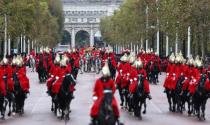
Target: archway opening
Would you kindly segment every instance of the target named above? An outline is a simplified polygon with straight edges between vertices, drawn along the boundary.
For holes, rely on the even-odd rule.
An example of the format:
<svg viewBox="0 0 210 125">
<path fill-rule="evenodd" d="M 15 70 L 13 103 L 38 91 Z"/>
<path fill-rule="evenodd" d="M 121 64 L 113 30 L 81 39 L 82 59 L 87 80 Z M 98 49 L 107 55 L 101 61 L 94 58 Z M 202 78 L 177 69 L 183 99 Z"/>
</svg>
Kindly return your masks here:
<svg viewBox="0 0 210 125">
<path fill-rule="evenodd" d="M 94 46 L 98 47 L 102 47 L 104 44 L 102 40 L 102 36 L 100 31 L 97 31 L 94 36 Z"/>
<path fill-rule="evenodd" d="M 61 42 L 61 45 L 70 45 L 71 43 L 71 36 L 69 32 L 65 30 L 64 29 L 63 34 Z"/>
<path fill-rule="evenodd" d="M 83 30 L 82 30 L 78 32 L 77 31 L 75 41 L 75 45 L 77 48 L 86 47 L 90 46 L 90 36 L 88 32 Z"/>
</svg>

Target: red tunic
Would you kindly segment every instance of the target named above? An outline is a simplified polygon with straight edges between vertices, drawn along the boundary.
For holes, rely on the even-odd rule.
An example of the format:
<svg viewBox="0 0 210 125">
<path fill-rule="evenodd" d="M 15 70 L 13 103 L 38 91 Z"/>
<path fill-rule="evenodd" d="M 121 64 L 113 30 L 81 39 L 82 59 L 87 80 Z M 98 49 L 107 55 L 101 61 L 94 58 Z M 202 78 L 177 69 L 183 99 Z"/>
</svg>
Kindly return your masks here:
<svg viewBox="0 0 210 125">
<path fill-rule="evenodd" d="M 104 95 L 103 90 L 104 92 L 104 89 L 108 88 L 112 90 L 113 94 L 114 95 L 114 94 L 116 90 L 113 80 L 110 79 L 105 83 L 101 81 L 103 80 L 99 79 L 97 80 L 96 81 L 93 92 L 93 96 L 96 96 L 97 98 L 97 99 L 94 103 L 92 108 L 91 109 L 90 115 L 93 117 L 97 117 L 100 107 L 100 105 L 102 101 Z M 116 116 L 119 117 L 120 114 L 119 113 L 118 105 L 116 100 L 115 97 L 113 95 L 112 103 L 113 110 Z"/>
<path fill-rule="evenodd" d="M 58 94 L 60 90 L 60 88 L 62 84 L 64 78 L 66 74 L 71 73 L 71 68 L 69 66 L 65 66 L 67 67 L 59 68 L 58 76 L 56 76 L 57 78 L 55 79 L 57 79 L 52 86 L 52 91 L 54 94 Z"/>
<path fill-rule="evenodd" d="M 17 68 L 19 68 L 17 72 L 18 80 L 19 78 L 20 85 L 24 92 L 29 92 L 30 85 L 29 84 L 29 80 L 27 76 L 26 75 L 26 67 L 24 66 L 20 67 Z"/>
<path fill-rule="evenodd" d="M 1 65 L 0 70 L 0 93 L 4 96 L 6 96 L 6 88 L 5 83 L 3 77 L 5 74 L 4 69 Z"/>
<path fill-rule="evenodd" d="M 129 88 L 129 92 L 132 93 L 136 92 L 136 90 L 138 86 L 138 74 L 141 74 L 143 76 L 144 80 L 143 79 L 144 89 L 147 94 L 150 93 L 150 88 L 148 80 L 146 78 L 146 71 L 143 69 L 141 69 L 137 71 L 138 72 L 134 74 L 136 75 L 133 81 L 130 85 Z"/>
</svg>

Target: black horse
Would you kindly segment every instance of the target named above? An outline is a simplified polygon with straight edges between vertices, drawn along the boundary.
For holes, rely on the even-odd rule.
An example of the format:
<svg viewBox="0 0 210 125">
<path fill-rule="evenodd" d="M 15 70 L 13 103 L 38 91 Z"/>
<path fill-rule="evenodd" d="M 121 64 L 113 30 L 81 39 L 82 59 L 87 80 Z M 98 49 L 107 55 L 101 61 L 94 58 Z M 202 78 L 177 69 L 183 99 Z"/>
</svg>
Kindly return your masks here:
<svg viewBox="0 0 210 125">
<path fill-rule="evenodd" d="M 55 110 L 61 110 L 61 119 L 69 120 L 70 106 L 70 104 L 73 98 L 73 92 L 70 92 L 70 85 L 75 85 L 76 83 L 72 75 L 73 74 L 66 74 L 64 78 L 59 92 L 57 96 L 57 103 L 56 103 L 57 105 Z"/>
<path fill-rule="evenodd" d="M 142 118 L 142 113 L 141 115 L 142 110 L 142 106 L 144 103 L 144 106 L 146 106 L 146 93 L 144 89 L 144 80 L 141 74 L 139 74 L 138 77 L 138 84 L 137 89 L 133 96 L 133 104 L 134 114 L 135 116 L 140 118 L 141 120 Z M 146 111 L 146 107 L 145 107 L 145 111 L 144 112 Z"/>
<path fill-rule="evenodd" d="M 111 75 L 111 77 L 114 81 L 116 73 L 116 68 L 112 65 L 111 60 L 112 59 L 108 59 L 108 65 Z"/>
<path fill-rule="evenodd" d="M 176 103 L 175 90 L 166 88 L 165 91 L 169 105 L 169 111 L 175 112 L 176 110 Z M 176 76 L 173 76 L 173 80 L 175 77 Z M 170 82 L 172 82 L 171 80 Z"/>
<path fill-rule="evenodd" d="M 196 88 L 196 90 L 193 96 L 193 101 L 195 112 L 199 120 L 205 120 L 205 113 L 206 105 L 209 93 L 205 88 L 205 84 L 207 79 L 206 80 L 206 75 L 204 74 L 203 73 L 200 79 L 199 84 Z"/>
<path fill-rule="evenodd" d="M 43 60 L 41 58 L 38 64 L 37 71 L 40 82 L 41 83 L 46 81 L 47 77 L 47 73 L 45 72 L 47 72 L 43 64 Z"/>
<path fill-rule="evenodd" d="M 112 105 L 113 95 L 113 93 L 111 89 L 106 88 L 105 90 L 104 88 L 104 97 L 103 97 L 101 105 L 100 104 L 99 114 L 97 118 L 96 124 L 95 122 L 93 125 L 114 125 L 119 124 L 117 125 L 122 125 L 124 124 L 120 123 L 114 113 Z"/>
<path fill-rule="evenodd" d="M 14 92 L 10 92 L 7 79 L 8 79 L 7 75 L 6 73 L 3 77 L 6 89 L 6 99 L 5 108 L 6 108 L 8 104 L 9 109 L 8 116 L 11 116 L 11 113 L 16 111 L 13 110 L 16 108 L 14 106 L 15 102 L 15 99 Z M 13 105 L 13 109 L 12 111 L 11 108 Z"/>
<path fill-rule="evenodd" d="M 26 94 L 21 87 L 19 80 L 19 79 L 16 73 L 13 74 L 14 85 L 14 89 L 15 103 L 14 108 L 16 109 L 14 109 L 16 113 L 19 113 L 20 115 L 24 114 L 24 105 L 26 97 Z"/>
<path fill-rule="evenodd" d="M 0 112 L 2 116 L 2 119 L 6 118 L 5 117 L 6 105 L 5 107 L 6 100 L 5 102 L 5 97 L 0 91 Z"/>
<path fill-rule="evenodd" d="M 181 75 L 178 79 L 176 86 L 176 88 L 174 92 L 175 93 L 174 98 L 175 98 L 176 110 L 181 113 L 183 113 L 184 103 L 185 105 L 182 94 L 183 93 L 182 89 L 183 83 L 185 79 L 184 75 Z"/>
<path fill-rule="evenodd" d="M 159 70 L 158 64 L 159 63 L 155 62 L 152 64 L 152 68 L 150 69 L 151 77 L 151 81 L 153 84 L 157 84 L 159 82 L 158 79 L 158 75 L 160 71 Z"/>
</svg>

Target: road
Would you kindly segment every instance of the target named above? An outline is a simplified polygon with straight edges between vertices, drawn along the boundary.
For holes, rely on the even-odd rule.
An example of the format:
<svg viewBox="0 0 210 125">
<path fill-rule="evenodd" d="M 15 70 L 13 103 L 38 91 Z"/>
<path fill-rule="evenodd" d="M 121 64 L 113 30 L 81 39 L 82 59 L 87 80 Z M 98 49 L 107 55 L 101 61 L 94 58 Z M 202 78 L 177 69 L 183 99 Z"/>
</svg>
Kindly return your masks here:
<svg viewBox="0 0 210 125">
<path fill-rule="evenodd" d="M 166 97 L 164 93 L 163 94 L 163 89 L 162 84 L 157 85 L 151 85 L 151 94 L 153 98 L 151 101 L 148 101 L 147 109 L 147 114 L 143 116 L 142 120 L 135 118 L 130 114 L 122 109 L 121 110 L 121 116 L 120 120 L 126 125 L 139 125 L 137 124 L 146 125 L 210 125 L 210 105 L 209 101 L 207 105 L 206 116 L 206 121 L 200 122 L 194 117 L 188 117 L 186 113 L 182 115 L 177 113 L 172 113 L 168 111 L 168 105 Z M 28 77 L 29 77 L 31 86 L 30 93 L 26 101 L 25 108 L 25 113 L 22 117 L 17 115 L 10 117 L 6 117 L 6 120 L 0 120 L 0 125 L 65 125 L 64 121 L 58 120 L 50 110 L 51 103 L 51 99 L 46 93 L 46 84 L 39 84 L 38 77 L 36 73 L 30 72 L 28 69 L 27 73 Z M 100 76 L 93 73 L 79 75 L 77 81 L 77 85 L 76 89 L 75 98 L 72 103 L 71 107 L 72 111 L 70 115 L 70 121 L 66 124 L 71 125 L 88 125 L 90 121 L 89 115 L 89 111 L 92 104 L 92 92 L 94 81 Z M 164 82 L 165 76 L 163 73 L 160 77 L 160 83 Z M 117 91 L 116 95 L 119 101 L 119 96 Z"/>
</svg>

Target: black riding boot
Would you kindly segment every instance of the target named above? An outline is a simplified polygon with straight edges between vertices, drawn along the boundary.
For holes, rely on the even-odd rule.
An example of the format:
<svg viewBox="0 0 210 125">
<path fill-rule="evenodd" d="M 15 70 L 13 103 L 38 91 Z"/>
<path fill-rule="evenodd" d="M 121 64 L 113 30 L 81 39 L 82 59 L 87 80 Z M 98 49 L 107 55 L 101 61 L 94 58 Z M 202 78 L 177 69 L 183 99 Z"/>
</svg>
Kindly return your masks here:
<svg viewBox="0 0 210 125">
<path fill-rule="evenodd" d="M 91 123 L 88 125 L 97 125 L 97 121 L 95 117 L 91 117 Z"/>
<path fill-rule="evenodd" d="M 150 100 L 152 99 L 152 97 L 149 92 L 146 97 Z"/>
</svg>

